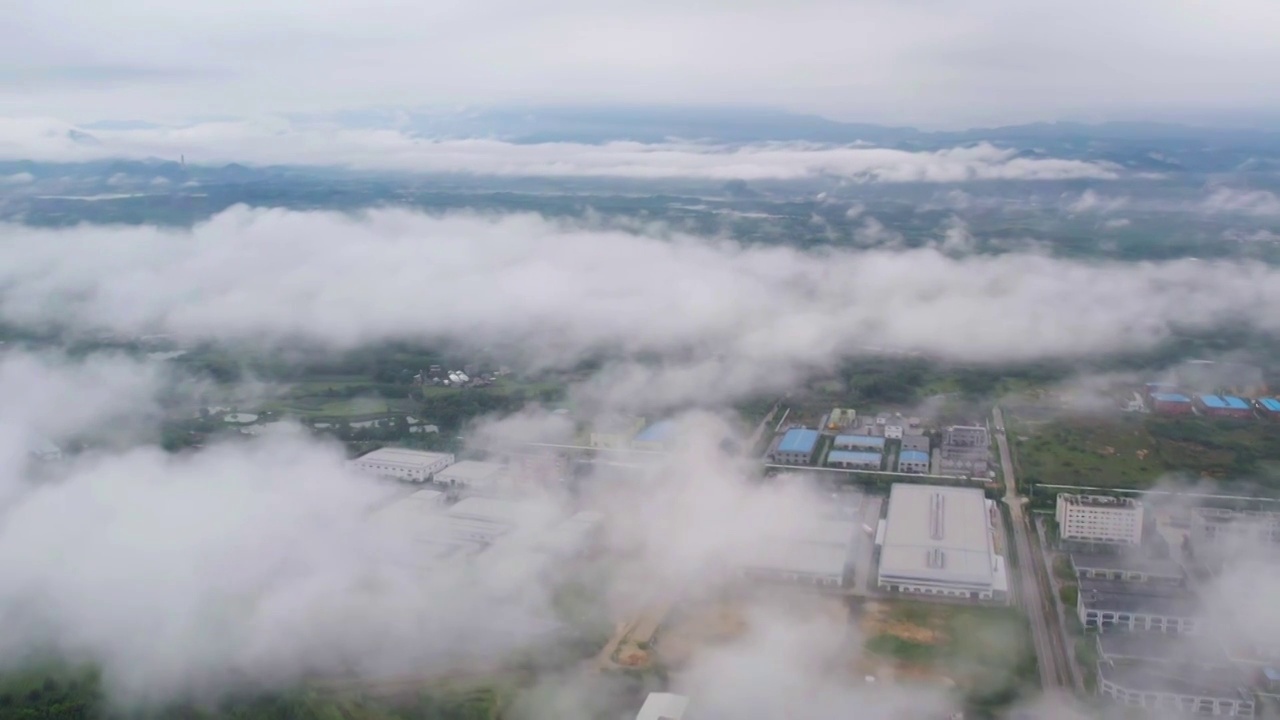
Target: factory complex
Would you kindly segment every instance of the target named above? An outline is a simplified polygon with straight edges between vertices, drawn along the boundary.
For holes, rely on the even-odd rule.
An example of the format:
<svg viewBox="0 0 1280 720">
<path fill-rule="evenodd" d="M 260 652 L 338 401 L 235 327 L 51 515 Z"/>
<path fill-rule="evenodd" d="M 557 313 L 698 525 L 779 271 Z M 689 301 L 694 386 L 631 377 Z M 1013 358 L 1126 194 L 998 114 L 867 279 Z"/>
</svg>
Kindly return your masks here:
<svg viewBox="0 0 1280 720">
<path fill-rule="evenodd" d="M 1182 563 L 1175 559 L 1180 550 L 1174 541 L 1174 557 L 1158 549 L 1168 542 L 1146 543 L 1158 530 L 1141 502 L 1132 499 L 1065 494 L 1056 496 L 1055 515 L 1060 550 L 1064 552 L 1076 581 L 1074 613 L 1097 650 L 1096 694 L 1123 706 L 1141 708 L 1161 716 L 1198 715 L 1253 717 L 1260 713 L 1262 696 L 1276 697 L 1280 681 L 1280 655 L 1274 648 L 1237 646 L 1250 630 L 1236 627 L 1236 618 L 1214 613 L 1202 603 L 1192 575 L 1220 565 L 1227 557 L 1238 557 L 1244 548 L 1272 547 L 1280 542 L 1280 513 L 1194 507 L 1175 526 L 1175 539 L 1182 537 Z"/>
<path fill-rule="evenodd" d="M 779 429 L 765 453 L 765 461 L 772 464 L 808 467 L 826 467 L 840 470 L 987 479 L 991 477 L 991 438 L 987 427 L 980 425 L 953 425 L 933 430 L 924 427 L 920 418 L 885 414 L 860 418 L 854 409 L 834 408 L 815 429 L 798 424 Z"/>
<path fill-rule="evenodd" d="M 1195 415 L 1213 418 L 1228 418 L 1246 420 L 1265 419 L 1280 420 L 1280 398 L 1262 395 L 1246 396 L 1227 393 L 1202 393 L 1184 389 L 1177 384 L 1165 383 L 1148 383 L 1144 388 L 1142 394 L 1136 398 L 1137 408 L 1164 415 Z"/>
</svg>

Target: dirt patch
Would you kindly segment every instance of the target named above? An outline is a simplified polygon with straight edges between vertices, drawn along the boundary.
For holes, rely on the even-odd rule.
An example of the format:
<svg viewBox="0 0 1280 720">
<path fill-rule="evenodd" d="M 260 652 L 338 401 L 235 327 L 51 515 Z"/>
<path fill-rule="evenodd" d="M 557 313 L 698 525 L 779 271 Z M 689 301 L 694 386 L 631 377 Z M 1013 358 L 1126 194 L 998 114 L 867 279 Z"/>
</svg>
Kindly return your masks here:
<svg viewBox="0 0 1280 720">
<path fill-rule="evenodd" d="M 927 645 L 939 645 L 944 639 L 943 635 L 934 629 L 900 621 L 889 621 L 882 626 L 882 633 L 913 643 Z"/>
<path fill-rule="evenodd" d="M 667 665 L 676 666 L 686 663 L 699 647 L 729 642 L 743 635 L 748 630 L 748 623 L 743 609 L 737 605 L 725 602 L 701 606 L 684 610 L 665 629 L 657 646 L 658 653 Z"/>
<path fill-rule="evenodd" d="M 931 618 L 925 623 L 910 622 L 892 617 L 890 610 L 886 605 L 876 602 L 869 602 L 864 607 L 860 625 L 865 636 L 870 637 L 882 635 L 889 635 L 908 642 L 925 645 L 937 645 L 946 641 L 946 635 L 935 625 Z"/>
</svg>

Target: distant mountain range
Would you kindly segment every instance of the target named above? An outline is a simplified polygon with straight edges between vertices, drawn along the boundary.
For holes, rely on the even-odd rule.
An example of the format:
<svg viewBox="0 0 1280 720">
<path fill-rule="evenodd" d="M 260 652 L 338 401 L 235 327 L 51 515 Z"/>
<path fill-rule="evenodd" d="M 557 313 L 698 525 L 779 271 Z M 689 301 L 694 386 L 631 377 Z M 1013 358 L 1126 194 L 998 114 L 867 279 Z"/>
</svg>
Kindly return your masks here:
<svg viewBox="0 0 1280 720">
<path fill-rule="evenodd" d="M 1280 132 L 1143 122 L 1115 122 L 1099 124 L 1068 122 L 1037 123 L 956 131 L 924 131 L 910 127 L 841 122 L 821 117 L 759 108 L 687 107 L 641 107 L 580 107 L 490 108 L 446 112 L 397 108 L 352 111 L 320 116 L 292 115 L 296 122 L 327 122 L 350 128 L 395 129 L 421 137 L 441 138 L 488 137 L 519 143 L 567 142 L 596 143 L 619 141 L 654 143 L 676 140 L 705 141 L 732 144 L 768 142 L 862 143 L 911 150 L 935 150 L 986 141 L 1034 155 L 1109 161 L 1134 170 L 1167 171 L 1235 171 L 1274 172 L 1280 169 Z"/>
<path fill-rule="evenodd" d="M 735 145 L 770 142 L 804 142 L 845 145 L 858 143 L 915 151 L 935 151 L 984 141 L 1016 151 L 1022 156 L 1106 161 L 1137 172 L 1175 173 L 1179 172 L 1280 174 L 1280 132 L 1141 122 L 1090 124 L 1070 122 L 1038 123 L 956 131 L 924 131 L 915 128 L 841 122 L 819 117 L 758 108 L 644 107 L 578 107 L 488 108 L 446 111 L 397 108 L 358 110 L 319 115 L 286 115 L 297 126 L 336 126 L 348 129 L 393 129 L 415 137 L 439 139 L 489 138 L 524 144 L 553 142 L 600 143 L 623 141 L 657 143 L 681 140 Z M 106 121 L 84 125 L 68 134 L 77 144 L 99 144 L 94 132 L 143 131 L 160 127 L 140 121 Z"/>
</svg>

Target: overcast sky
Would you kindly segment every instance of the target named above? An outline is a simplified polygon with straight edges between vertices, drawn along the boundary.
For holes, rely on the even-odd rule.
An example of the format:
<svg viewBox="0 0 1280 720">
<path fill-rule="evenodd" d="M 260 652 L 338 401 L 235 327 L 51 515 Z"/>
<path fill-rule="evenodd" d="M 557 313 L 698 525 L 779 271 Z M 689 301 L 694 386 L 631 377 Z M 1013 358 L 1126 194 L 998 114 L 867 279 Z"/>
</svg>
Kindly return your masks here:
<svg viewBox="0 0 1280 720">
<path fill-rule="evenodd" d="M 150 0 L 88 3 L 65 0 L 0 0 L 0 114 L 54 116 L 75 122 L 124 118 L 173 119 L 390 105 L 435 105 L 533 103 L 750 103 L 818 113 L 841 119 L 947 126 L 1064 118 L 1206 117 L 1235 113 L 1280 113 L 1280 4 L 1271 0 L 1152 0 L 1049 2 L 1038 0 L 790 0 L 738 0 L 617 2 L 480 0 L 194 0 L 177 4 Z"/>
</svg>

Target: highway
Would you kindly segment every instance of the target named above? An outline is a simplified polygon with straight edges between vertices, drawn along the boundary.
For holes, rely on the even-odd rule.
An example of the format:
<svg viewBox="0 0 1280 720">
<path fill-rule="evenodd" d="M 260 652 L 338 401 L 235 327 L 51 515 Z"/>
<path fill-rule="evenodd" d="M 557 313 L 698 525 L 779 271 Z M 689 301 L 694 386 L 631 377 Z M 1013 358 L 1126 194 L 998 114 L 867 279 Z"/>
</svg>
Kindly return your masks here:
<svg viewBox="0 0 1280 720">
<path fill-rule="evenodd" d="M 1076 674 L 1066 653 L 1052 594 L 1052 584 L 1041 554 L 1032 543 L 1032 531 L 1025 508 L 1025 499 L 1018 494 L 1015 474 L 1001 410 L 997 406 L 993 411 L 993 428 L 998 448 L 1005 486 L 1005 502 L 1010 508 L 1012 531 L 1017 558 L 1017 584 L 1019 601 L 1029 620 L 1043 689 L 1047 692 L 1058 689 L 1074 690 L 1079 686 L 1075 678 Z"/>
</svg>

